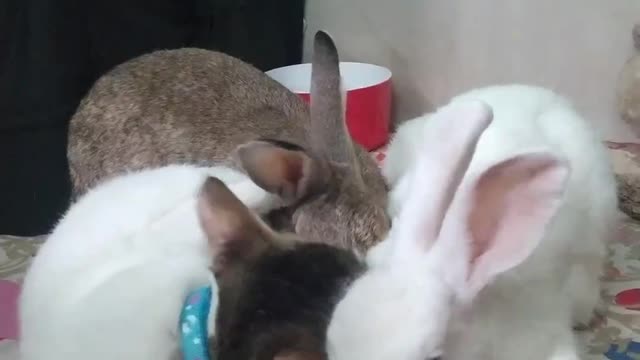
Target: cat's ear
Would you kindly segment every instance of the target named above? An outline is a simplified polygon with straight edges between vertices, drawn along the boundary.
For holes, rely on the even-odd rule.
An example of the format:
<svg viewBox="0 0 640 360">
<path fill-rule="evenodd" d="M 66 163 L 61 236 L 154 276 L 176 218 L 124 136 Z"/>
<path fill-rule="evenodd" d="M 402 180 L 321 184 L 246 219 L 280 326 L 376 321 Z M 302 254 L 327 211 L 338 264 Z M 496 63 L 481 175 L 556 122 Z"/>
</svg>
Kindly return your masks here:
<svg viewBox="0 0 640 360">
<path fill-rule="evenodd" d="M 221 180 L 210 176 L 204 183 L 198 198 L 198 212 L 200 223 L 206 235 L 214 257 L 213 269 L 217 278 L 223 275 L 228 269 L 256 258 L 273 243 L 276 236 L 274 232 L 265 224 L 249 209 L 236 196 Z"/>
</svg>

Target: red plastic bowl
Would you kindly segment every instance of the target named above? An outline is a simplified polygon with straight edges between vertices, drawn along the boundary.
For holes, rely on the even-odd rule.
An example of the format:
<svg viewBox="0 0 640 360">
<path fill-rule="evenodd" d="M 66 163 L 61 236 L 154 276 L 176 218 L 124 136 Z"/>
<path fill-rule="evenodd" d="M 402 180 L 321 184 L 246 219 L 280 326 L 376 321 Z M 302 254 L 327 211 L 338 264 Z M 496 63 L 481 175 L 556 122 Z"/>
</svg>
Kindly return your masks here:
<svg viewBox="0 0 640 360">
<path fill-rule="evenodd" d="M 630 310 L 640 310 L 640 288 L 632 288 L 634 289 L 629 289 L 622 291 L 615 296 L 615 303 L 618 305 Z"/>
<path fill-rule="evenodd" d="M 346 122 L 352 139 L 370 151 L 385 145 L 389 139 L 389 131 L 391 107 L 391 84 L 392 72 L 387 68 L 371 64 L 350 62 L 340 62 L 340 68 L 341 74 L 347 94 Z M 270 77 L 279 82 L 293 92 L 301 96 L 306 101 L 310 100 L 311 63 L 294 65 L 275 69 L 266 72 Z"/>
</svg>

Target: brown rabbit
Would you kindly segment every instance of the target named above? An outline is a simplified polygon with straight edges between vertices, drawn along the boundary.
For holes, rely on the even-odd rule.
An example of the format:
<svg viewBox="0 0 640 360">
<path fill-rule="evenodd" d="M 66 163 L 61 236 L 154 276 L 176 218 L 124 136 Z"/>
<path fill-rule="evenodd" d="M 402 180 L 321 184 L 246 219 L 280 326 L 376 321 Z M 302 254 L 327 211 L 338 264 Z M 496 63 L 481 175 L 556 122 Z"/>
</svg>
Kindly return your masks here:
<svg viewBox="0 0 640 360">
<path fill-rule="evenodd" d="M 315 35 L 312 68 L 311 106 L 307 106 L 300 98 L 256 68 L 237 59 L 221 53 L 198 49 L 186 49 L 158 51 L 136 58 L 118 66 L 98 80 L 81 103 L 70 123 L 68 153 L 75 197 L 105 178 L 127 171 L 176 163 L 188 163 L 202 165 L 226 164 L 244 170 L 254 182 L 268 191 L 280 195 L 285 203 L 286 222 L 278 228 L 291 228 L 310 241 L 321 242 L 332 238 L 332 245 L 363 251 L 376 243 L 387 233 L 390 223 L 386 214 L 387 186 L 375 163 L 364 149 L 352 142 L 346 128 L 340 83 L 339 58 L 335 44 L 327 33 L 320 31 Z"/>
</svg>

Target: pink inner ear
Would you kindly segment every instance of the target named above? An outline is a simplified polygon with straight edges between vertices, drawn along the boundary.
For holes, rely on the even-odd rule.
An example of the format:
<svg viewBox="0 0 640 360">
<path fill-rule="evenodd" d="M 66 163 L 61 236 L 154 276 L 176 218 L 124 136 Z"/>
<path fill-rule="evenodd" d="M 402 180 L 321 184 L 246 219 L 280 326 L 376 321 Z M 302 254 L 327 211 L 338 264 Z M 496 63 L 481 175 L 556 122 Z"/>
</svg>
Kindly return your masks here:
<svg viewBox="0 0 640 360">
<path fill-rule="evenodd" d="M 542 234 L 542 229 L 537 229 L 538 220 L 536 219 L 540 214 L 526 214 L 521 210 L 527 210 L 506 202 L 502 204 L 490 204 L 496 207 L 493 214 L 488 212 L 474 220 L 480 222 L 485 221 L 473 231 L 473 236 L 471 264 L 474 268 L 481 268 L 489 266 L 495 268 L 509 268 L 524 260 L 535 245 L 530 242 L 523 242 L 522 238 L 534 237 L 539 238 Z"/>
<path fill-rule="evenodd" d="M 472 267 L 469 277 L 472 286 L 482 287 L 493 277 L 520 264 L 532 253 L 544 236 L 546 226 L 557 210 L 564 191 L 565 182 L 568 175 L 568 169 L 554 158 L 543 154 L 529 154 L 512 158 L 489 169 L 479 178 L 474 190 L 472 204 L 468 220 L 468 227 L 472 249 L 470 260 Z"/>
</svg>

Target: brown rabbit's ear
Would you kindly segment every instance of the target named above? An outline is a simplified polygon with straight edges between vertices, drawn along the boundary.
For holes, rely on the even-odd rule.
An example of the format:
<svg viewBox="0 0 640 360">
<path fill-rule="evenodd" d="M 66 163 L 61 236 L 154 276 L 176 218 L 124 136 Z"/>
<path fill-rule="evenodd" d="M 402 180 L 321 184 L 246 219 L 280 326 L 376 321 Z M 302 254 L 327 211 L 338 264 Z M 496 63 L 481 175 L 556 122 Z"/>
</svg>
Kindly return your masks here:
<svg viewBox="0 0 640 360">
<path fill-rule="evenodd" d="M 309 195 L 326 190 L 330 175 L 327 163 L 314 157 L 302 148 L 294 144 L 281 141 L 264 139 L 249 142 L 238 147 L 232 155 L 238 164 L 256 184 L 271 193 L 277 194 L 289 203 L 295 202 L 304 198 Z"/>
<path fill-rule="evenodd" d="M 217 277 L 223 275 L 227 269 L 256 258 L 274 242 L 275 234 L 237 198 L 221 180 L 210 176 L 205 182 L 199 195 L 197 208 L 200 223 L 208 239 L 209 244 L 214 256 L 213 270 Z"/>
<path fill-rule="evenodd" d="M 349 134 L 345 119 L 345 105 L 346 97 L 341 86 L 341 76 L 339 66 L 339 56 L 335 43 L 329 34 L 323 31 L 318 31 L 315 36 L 312 63 L 311 87 L 310 92 L 310 138 L 313 150 L 324 155 L 330 160 L 351 166 L 356 176 L 360 177 L 360 174 L 352 140 Z"/>
</svg>

